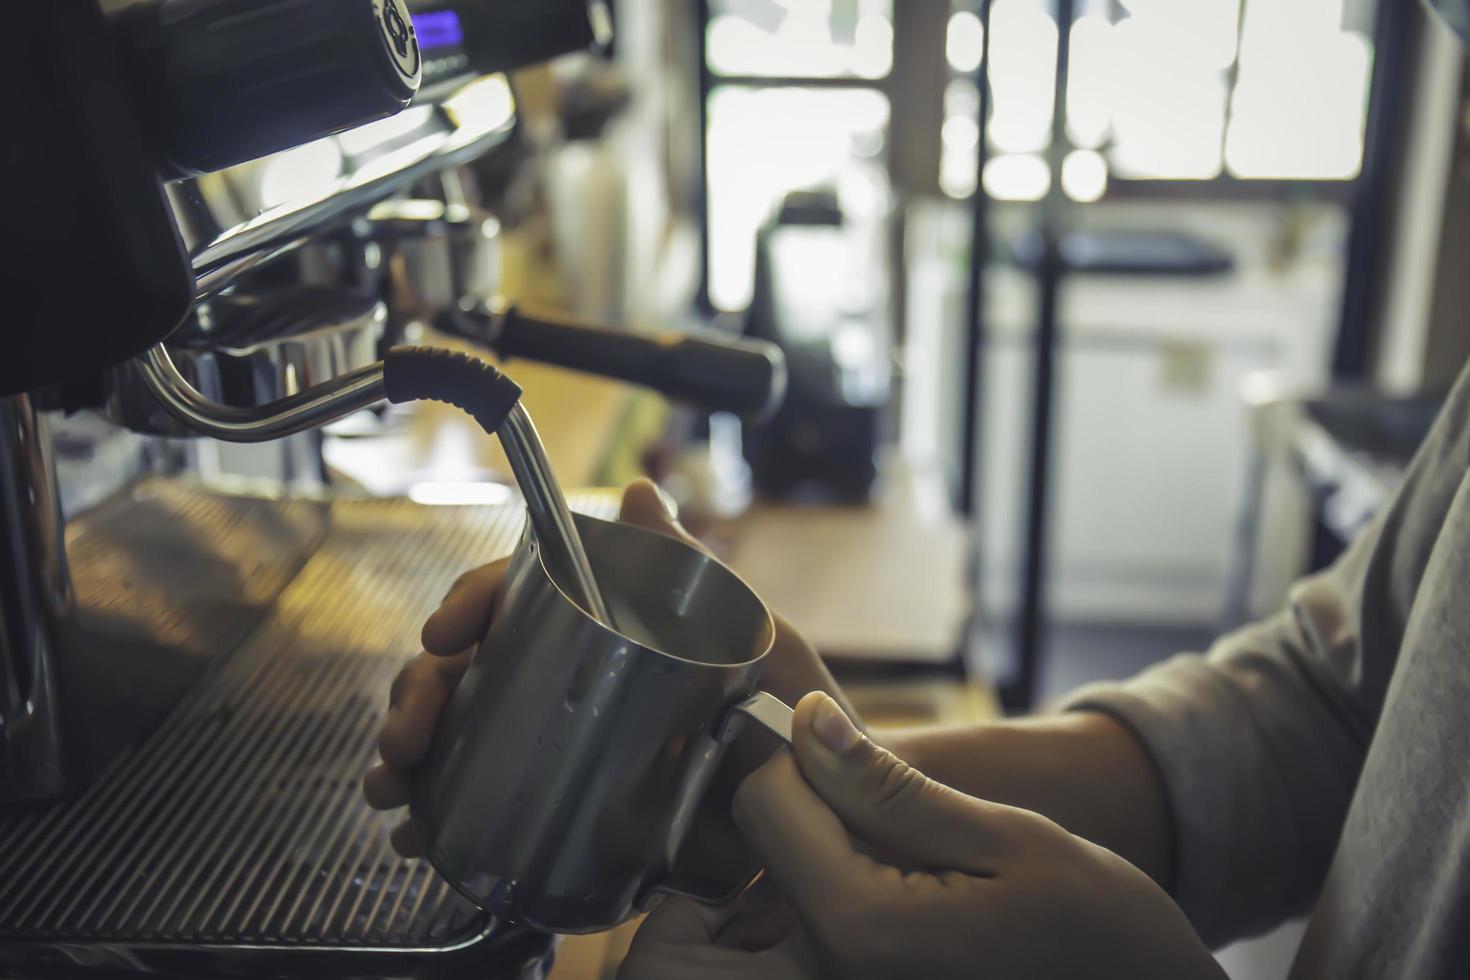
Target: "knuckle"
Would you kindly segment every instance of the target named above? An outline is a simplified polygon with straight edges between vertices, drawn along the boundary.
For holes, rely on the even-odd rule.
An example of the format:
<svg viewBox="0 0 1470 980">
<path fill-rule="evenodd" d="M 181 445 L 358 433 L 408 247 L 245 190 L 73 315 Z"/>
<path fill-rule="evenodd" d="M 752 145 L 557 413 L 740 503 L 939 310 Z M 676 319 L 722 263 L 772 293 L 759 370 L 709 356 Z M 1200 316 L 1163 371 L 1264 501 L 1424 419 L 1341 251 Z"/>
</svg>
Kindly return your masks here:
<svg viewBox="0 0 1470 980">
<path fill-rule="evenodd" d="M 902 808 L 924 793 L 928 780 L 916 769 L 886 750 L 881 750 L 878 758 L 870 770 L 870 794 L 874 809 L 882 813 Z"/>
</svg>

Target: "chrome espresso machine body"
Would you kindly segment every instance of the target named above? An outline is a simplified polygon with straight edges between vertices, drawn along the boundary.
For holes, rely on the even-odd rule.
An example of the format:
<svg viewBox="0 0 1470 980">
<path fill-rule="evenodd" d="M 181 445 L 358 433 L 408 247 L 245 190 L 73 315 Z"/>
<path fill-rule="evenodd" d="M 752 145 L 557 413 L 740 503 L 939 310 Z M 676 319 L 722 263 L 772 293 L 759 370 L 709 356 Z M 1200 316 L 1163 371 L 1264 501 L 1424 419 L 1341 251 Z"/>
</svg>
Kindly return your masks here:
<svg viewBox="0 0 1470 980">
<path fill-rule="evenodd" d="M 0 976 L 536 977 L 544 966 L 549 939 L 482 914 L 420 864 L 398 859 L 358 790 L 393 675 L 417 646 L 417 623 L 459 572 L 512 550 L 523 520 L 520 508 L 422 508 L 402 500 L 342 500 L 329 493 L 233 495 L 206 488 L 177 463 L 204 434 L 235 442 L 305 439 L 308 468 L 315 427 L 383 400 L 382 364 L 405 308 L 487 348 L 644 384 L 716 409 L 758 414 L 780 396 L 782 362 L 760 345 L 625 334 L 529 317 L 495 303 L 476 229 L 487 223 L 452 192 L 456 169 L 504 147 L 516 136 L 516 102 L 504 71 L 596 43 L 608 30 L 605 9 L 583 0 L 40 0 L 7 7 L 8 53 L 0 73 L 13 97 L 5 146 L 7 249 L 0 321 Z M 91 418 L 111 438 L 75 445 L 50 434 L 59 419 Z M 79 495 L 57 477 L 61 469 L 85 474 Z M 599 496 L 580 501 L 594 513 L 611 505 Z"/>
</svg>

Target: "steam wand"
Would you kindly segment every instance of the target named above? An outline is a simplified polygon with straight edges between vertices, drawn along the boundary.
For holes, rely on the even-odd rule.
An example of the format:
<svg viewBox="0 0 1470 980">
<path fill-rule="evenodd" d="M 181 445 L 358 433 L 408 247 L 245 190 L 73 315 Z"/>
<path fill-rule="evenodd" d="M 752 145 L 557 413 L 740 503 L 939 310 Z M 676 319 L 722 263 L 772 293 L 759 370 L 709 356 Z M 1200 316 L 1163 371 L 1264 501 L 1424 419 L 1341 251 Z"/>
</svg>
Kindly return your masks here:
<svg viewBox="0 0 1470 980">
<path fill-rule="evenodd" d="M 544 561 L 573 600 L 600 623 L 617 629 L 600 592 L 565 498 L 531 418 L 520 403 L 522 389 L 487 362 L 461 353 L 428 347 L 402 347 L 391 350 L 383 361 L 277 402 L 251 408 L 224 405 L 202 395 L 181 373 L 161 344 L 134 362 L 136 370 L 165 411 L 195 432 L 227 442 L 256 443 L 278 439 L 336 421 L 385 399 L 397 404 L 423 400 L 441 401 L 464 410 L 487 432 L 499 437 L 526 502 L 532 530 Z"/>
<path fill-rule="evenodd" d="M 616 631 L 617 627 L 603 599 L 561 488 L 555 477 L 543 444 L 527 411 L 519 402 L 497 432 L 526 503 L 530 522 L 543 558 L 553 573 L 553 581 L 564 581 L 554 574 L 559 568 L 579 592 L 570 598 L 600 623 Z"/>
</svg>

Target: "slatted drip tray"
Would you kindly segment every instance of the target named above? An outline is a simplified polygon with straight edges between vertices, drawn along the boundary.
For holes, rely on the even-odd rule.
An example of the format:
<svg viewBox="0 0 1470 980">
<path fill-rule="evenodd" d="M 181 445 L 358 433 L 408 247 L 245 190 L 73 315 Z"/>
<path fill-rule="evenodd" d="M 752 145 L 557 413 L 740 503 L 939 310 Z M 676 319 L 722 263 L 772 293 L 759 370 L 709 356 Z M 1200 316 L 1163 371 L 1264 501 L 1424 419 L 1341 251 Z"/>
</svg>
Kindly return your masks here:
<svg viewBox="0 0 1470 980">
<path fill-rule="evenodd" d="M 142 745 L 122 756 L 82 794 L 65 804 L 0 821 L 0 948 L 17 941 L 342 949 L 425 950 L 469 944 L 494 932 L 493 924 L 451 891 L 424 862 L 401 861 L 388 846 L 391 818 L 367 809 L 360 795 L 360 776 L 375 759 L 375 740 L 392 678 L 417 647 L 419 624 L 461 571 L 510 551 L 522 525 L 521 508 L 429 508 L 391 501 L 335 504 L 327 538 L 235 654 L 211 673 Z M 574 501 L 581 510 L 607 515 L 614 500 L 597 494 Z"/>
</svg>

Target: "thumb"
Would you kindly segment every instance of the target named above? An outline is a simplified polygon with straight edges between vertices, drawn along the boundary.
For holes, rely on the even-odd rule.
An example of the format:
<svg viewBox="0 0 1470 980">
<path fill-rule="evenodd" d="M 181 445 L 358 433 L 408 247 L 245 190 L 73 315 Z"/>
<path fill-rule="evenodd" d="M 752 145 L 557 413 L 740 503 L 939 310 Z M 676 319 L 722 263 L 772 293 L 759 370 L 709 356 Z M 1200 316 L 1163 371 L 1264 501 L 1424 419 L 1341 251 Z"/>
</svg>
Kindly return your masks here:
<svg viewBox="0 0 1470 980">
<path fill-rule="evenodd" d="M 707 551 L 702 544 L 685 530 L 679 522 L 658 487 L 649 479 L 639 479 L 630 484 L 625 491 L 620 512 L 620 521 L 670 536 L 702 551 Z"/>
<path fill-rule="evenodd" d="M 834 700 L 821 692 L 812 692 L 798 704 L 793 725 L 793 750 L 804 778 L 853 835 L 898 861 L 931 870 L 952 870 L 980 876 L 994 875 L 1003 843 L 1006 807 L 976 799 L 930 779 L 862 734 Z"/>
</svg>

